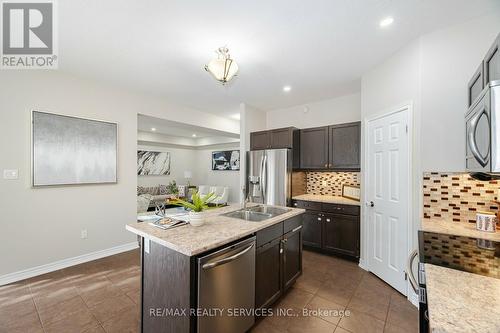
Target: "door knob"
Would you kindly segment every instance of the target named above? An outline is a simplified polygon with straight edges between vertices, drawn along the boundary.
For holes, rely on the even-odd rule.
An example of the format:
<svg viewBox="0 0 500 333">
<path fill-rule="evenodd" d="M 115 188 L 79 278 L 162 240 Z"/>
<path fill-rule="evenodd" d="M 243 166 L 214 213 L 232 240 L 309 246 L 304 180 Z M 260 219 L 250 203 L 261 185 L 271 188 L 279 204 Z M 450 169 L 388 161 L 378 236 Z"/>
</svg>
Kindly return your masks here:
<svg viewBox="0 0 500 333">
<path fill-rule="evenodd" d="M 370 205 L 369 203 L 370 207 L 374 207 L 374 205 L 375 205 L 373 201 L 370 201 Z"/>
</svg>

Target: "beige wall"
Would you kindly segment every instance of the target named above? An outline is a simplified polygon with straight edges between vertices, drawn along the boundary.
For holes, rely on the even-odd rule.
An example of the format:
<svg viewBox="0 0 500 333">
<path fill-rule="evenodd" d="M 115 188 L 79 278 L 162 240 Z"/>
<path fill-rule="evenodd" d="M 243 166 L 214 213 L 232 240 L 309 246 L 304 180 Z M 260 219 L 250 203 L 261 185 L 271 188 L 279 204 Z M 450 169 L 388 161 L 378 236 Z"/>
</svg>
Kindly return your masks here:
<svg viewBox="0 0 500 333">
<path fill-rule="evenodd" d="M 227 131 L 240 131 L 232 122 L 194 110 L 173 106 L 164 100 L 108 87 L 97 82 L 83 80 L 55 71 L 1 71 L 0 80 L 0 169 L 19 169 L 19 180 L 0 180 L 0 202 L 1 222 L 0 243 L 0 276 L 41 265 L 105 249 L 135 241 L 135 237 L 125 230 L 125 224 L 136 220 L 136 190 L 137 112 L 195 124 L 203 118 L 205 125 Z M 110 185 L 89 185 L 31 189 L 30 184 L 30 113 L 32 109 L 110 121 L 118 123 L 118 183 Z M 88 229 L 88 239 L 80 239 L 81 229 Z"/>
</svg>

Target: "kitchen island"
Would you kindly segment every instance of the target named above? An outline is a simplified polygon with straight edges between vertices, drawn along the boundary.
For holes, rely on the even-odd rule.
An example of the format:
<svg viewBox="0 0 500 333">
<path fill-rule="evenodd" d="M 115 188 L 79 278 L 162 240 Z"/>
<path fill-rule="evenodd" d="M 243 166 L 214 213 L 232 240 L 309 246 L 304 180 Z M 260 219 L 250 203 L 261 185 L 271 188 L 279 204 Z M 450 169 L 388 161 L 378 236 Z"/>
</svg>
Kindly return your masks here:
<svg viewBox="0 0 500 333">
<path fill-rule="evenodd" d="M 167 230 L 163 230 L 144 222 L 129 223 L 125 228 L 141 237 L 141 332 L 245 332 L 253 325 L 255 310 L 264 309 L 279 299 L 295 281 L 302 271 L 302 209 L 279 207 L 269 207 L 283 210 L 282 214 L 270 215 L 266 219 L 256 222 L 225 216 L 229 213 L 239 210 L 240 206 L 229 206 L 207 211 L 204 225 L 196 227 L 187 225 Z"/>
</svg>

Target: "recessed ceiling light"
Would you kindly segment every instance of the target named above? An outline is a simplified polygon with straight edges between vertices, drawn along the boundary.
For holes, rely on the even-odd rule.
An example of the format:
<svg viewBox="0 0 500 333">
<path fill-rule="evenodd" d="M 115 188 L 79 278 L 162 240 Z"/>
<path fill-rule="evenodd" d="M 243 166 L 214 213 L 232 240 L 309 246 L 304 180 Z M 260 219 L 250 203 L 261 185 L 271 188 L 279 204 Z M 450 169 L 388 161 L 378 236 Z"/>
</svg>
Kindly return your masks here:
<svg viewBox="0 0 500 333">
<path fill-rule="evenodd" d="M 391 17 L 387 17 L 380 21 L 379 26 L 382 27 L 386 27 L 390 25 L 394 22 L 394 19 Z"/>
<path fill-rule="evenodd" d="M 192 134 L 193 139 L 194 138 L 198 136 L 196 134 Z"/>
<path fill-rule="evenodd" d="M 151 128 L 151 131 L 154 131 L 152 132 L 156 131 L 156 128 L 152 127 L 154 128 Z"/>
<path fill-rule="evenodd" d="M 284 86 L 283 89 L 284 92 L 290 92 L 291 90 L 291 86 Z"/>
</svg>

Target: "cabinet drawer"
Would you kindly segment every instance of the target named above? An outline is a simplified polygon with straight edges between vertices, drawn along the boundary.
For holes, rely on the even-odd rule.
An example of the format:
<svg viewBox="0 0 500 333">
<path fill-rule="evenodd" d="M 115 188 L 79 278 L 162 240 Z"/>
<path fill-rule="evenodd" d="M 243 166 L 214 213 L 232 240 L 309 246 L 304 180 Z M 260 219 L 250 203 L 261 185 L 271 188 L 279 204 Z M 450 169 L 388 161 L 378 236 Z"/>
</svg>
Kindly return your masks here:
<svg viewBox="0 0 500 333">
<path fill-rule="evenodd" d="M 256 234 L 256 247 L 258 247 L 267 243 L 275 239 L 283 236 L 283 222 L 279 223 L 259 231 Z"/>
<path fill-rule="evenodd" d="M 359 215 L 360 213 L 360 207 L 358 206 L 349 205 L 333 204 L 323 203 L 322 206 L 322 210 L 329 213 L 336 213 L 350 215 Z"/>
<path fill-rule="evenodd" d="M 289 232 L 302 225 L 302 215 L 299 215 L 292 218 L 288 219 L 284 221 L 284 234 L 288 233 Z"/>
<path fill-rule="evenodd" d="M 305 209 L 310 210 L 314 210 L 319 211 L 322 209 L 321 204 L 322 203 L 309 201 L 296 200 L 292 202 L 293 206 L 293 207 Z"/>
</svg>

